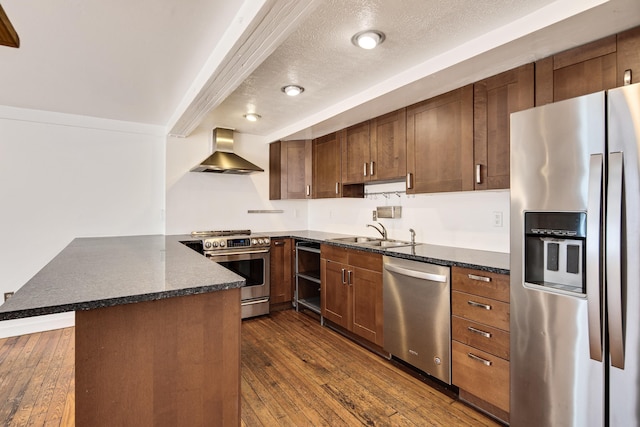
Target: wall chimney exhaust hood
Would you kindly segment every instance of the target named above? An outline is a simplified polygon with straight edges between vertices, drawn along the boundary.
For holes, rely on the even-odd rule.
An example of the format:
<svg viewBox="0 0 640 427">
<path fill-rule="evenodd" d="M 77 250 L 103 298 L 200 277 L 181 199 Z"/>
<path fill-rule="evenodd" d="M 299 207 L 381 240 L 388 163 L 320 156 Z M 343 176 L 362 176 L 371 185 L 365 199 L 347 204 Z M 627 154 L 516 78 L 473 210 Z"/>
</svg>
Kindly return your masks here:
<svg viewBox="0 0 640 427">
<path fill-rule="evenodd" d="M 265 172 L 262 168 L 233 153 L 233 129 L 216 128 L 212 130 L 213 140 L 213 153 L 199 164 L 191 169 L 192 172 L 225 173 L 223 174 L 248 174 L 256 172 Z"/>
</svg>

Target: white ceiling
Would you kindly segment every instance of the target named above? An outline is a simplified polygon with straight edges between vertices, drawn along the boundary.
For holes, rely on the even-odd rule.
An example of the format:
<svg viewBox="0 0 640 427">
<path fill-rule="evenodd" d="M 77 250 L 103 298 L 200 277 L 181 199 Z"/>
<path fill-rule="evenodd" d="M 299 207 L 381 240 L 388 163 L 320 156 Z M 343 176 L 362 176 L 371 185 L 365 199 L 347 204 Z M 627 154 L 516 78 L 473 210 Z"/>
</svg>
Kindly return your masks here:
<svg viewBox="0 0 640 427">
<path fill-rule="evenodd" d="M 268 139 L 314 137 L 421 100 L 512 67 L 640 24 L 640 0 L 316 0 L 299 3 L 289 0 L 113 0 L 109 2 L 70 0 L 43 1 L 25 0 L 5 0 L 1 3 L 21 38 L 21 48 L 0 47 L 0 105 L 84 115 L 166 126 L 169 133 L 179 122 L 193 122 L 192 127 L 232 127 L 239 132 L 263 135 Z M 387 38 L 377 50 L 363 51 L 349 42 L 354 33 L 370 28 L 382 30 Z M 286 97 L 279 89 L 290 82 L 302 85 L 307 90 L 297 98 Z M 248 112 L 257 112 L 263 118 L 255 123 L 247 123 L 242 116 Z"/>
</svg>

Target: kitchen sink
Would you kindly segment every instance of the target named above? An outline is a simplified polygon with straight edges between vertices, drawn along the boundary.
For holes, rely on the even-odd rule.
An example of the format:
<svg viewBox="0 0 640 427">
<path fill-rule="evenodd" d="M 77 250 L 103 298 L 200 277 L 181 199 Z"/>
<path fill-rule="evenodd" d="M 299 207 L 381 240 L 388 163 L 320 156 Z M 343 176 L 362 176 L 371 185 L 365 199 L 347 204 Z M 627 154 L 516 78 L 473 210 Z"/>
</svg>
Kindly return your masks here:
<svg viewBox="0 0 640 427">
<path fill-rule="evenodd" d="M 330 241 L 353 244 L 359 246 L 370 247 L 387 248 L 407 246 L 411 246 L 413 244 L 411 242 L 389 239 L 374 238 L 358 236 L 354 236 L 352 237 L 347 237 L 330 239 Z"/>
</svg>

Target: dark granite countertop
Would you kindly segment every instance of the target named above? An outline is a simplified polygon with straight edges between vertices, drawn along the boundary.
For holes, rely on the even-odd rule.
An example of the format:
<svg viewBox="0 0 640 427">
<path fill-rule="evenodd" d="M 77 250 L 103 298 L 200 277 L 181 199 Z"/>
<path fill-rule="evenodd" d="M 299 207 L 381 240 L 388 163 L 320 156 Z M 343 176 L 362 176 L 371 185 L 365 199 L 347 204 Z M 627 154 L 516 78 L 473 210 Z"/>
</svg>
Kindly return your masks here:
<svg viewBox="0 0 640 427">
<path fill-rule="evenodd" d="M 413 246 L 398 247 L 384 249 L 362 245 L 331 241 L 331 239 L 350 236 L 349 235 L 306 230 L 299 231 L 269 232 L 259 233 L 273 238 L 280 237 L 286 237 L 320 243 L 329 244 L 372 252 L 395 257 L 442 265 L 465 267 L 502 274 L 509 274 L 509 254 L 507 253 L 470 249 L 426 244 L 417 244 Z"/>
<path fill-rule="evenodd" d="M 47 314 L 89 309 L 196 294 L 241 287 L 245 285 L 245 280 L 241 277 L 183 245 L 177 236 L 154 235 L 150 236 L 135 236 L 92 238 L 76 238 L 0 307 L 0 320 L 5 320 Z"/>
</svg>

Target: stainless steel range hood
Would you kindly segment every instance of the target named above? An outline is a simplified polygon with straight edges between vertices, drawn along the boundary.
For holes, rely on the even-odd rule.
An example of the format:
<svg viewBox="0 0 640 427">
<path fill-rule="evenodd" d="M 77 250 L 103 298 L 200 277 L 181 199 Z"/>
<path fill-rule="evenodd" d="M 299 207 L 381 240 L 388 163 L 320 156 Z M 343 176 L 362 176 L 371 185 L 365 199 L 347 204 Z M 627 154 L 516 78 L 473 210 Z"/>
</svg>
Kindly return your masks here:
<svg viewBox="0 0 640 427">
<path fill-rule="evenodd" d="M 233 174 L 248 174 L 256 172 L 265 172 L 262 168 L 233 153 L 233 130 L 222 128 L 216 128 L 212 130 L 213 138 L 213 153 L 199 164 L 191 169 L 192 172 L 203 172 Z"/>
</svg>

